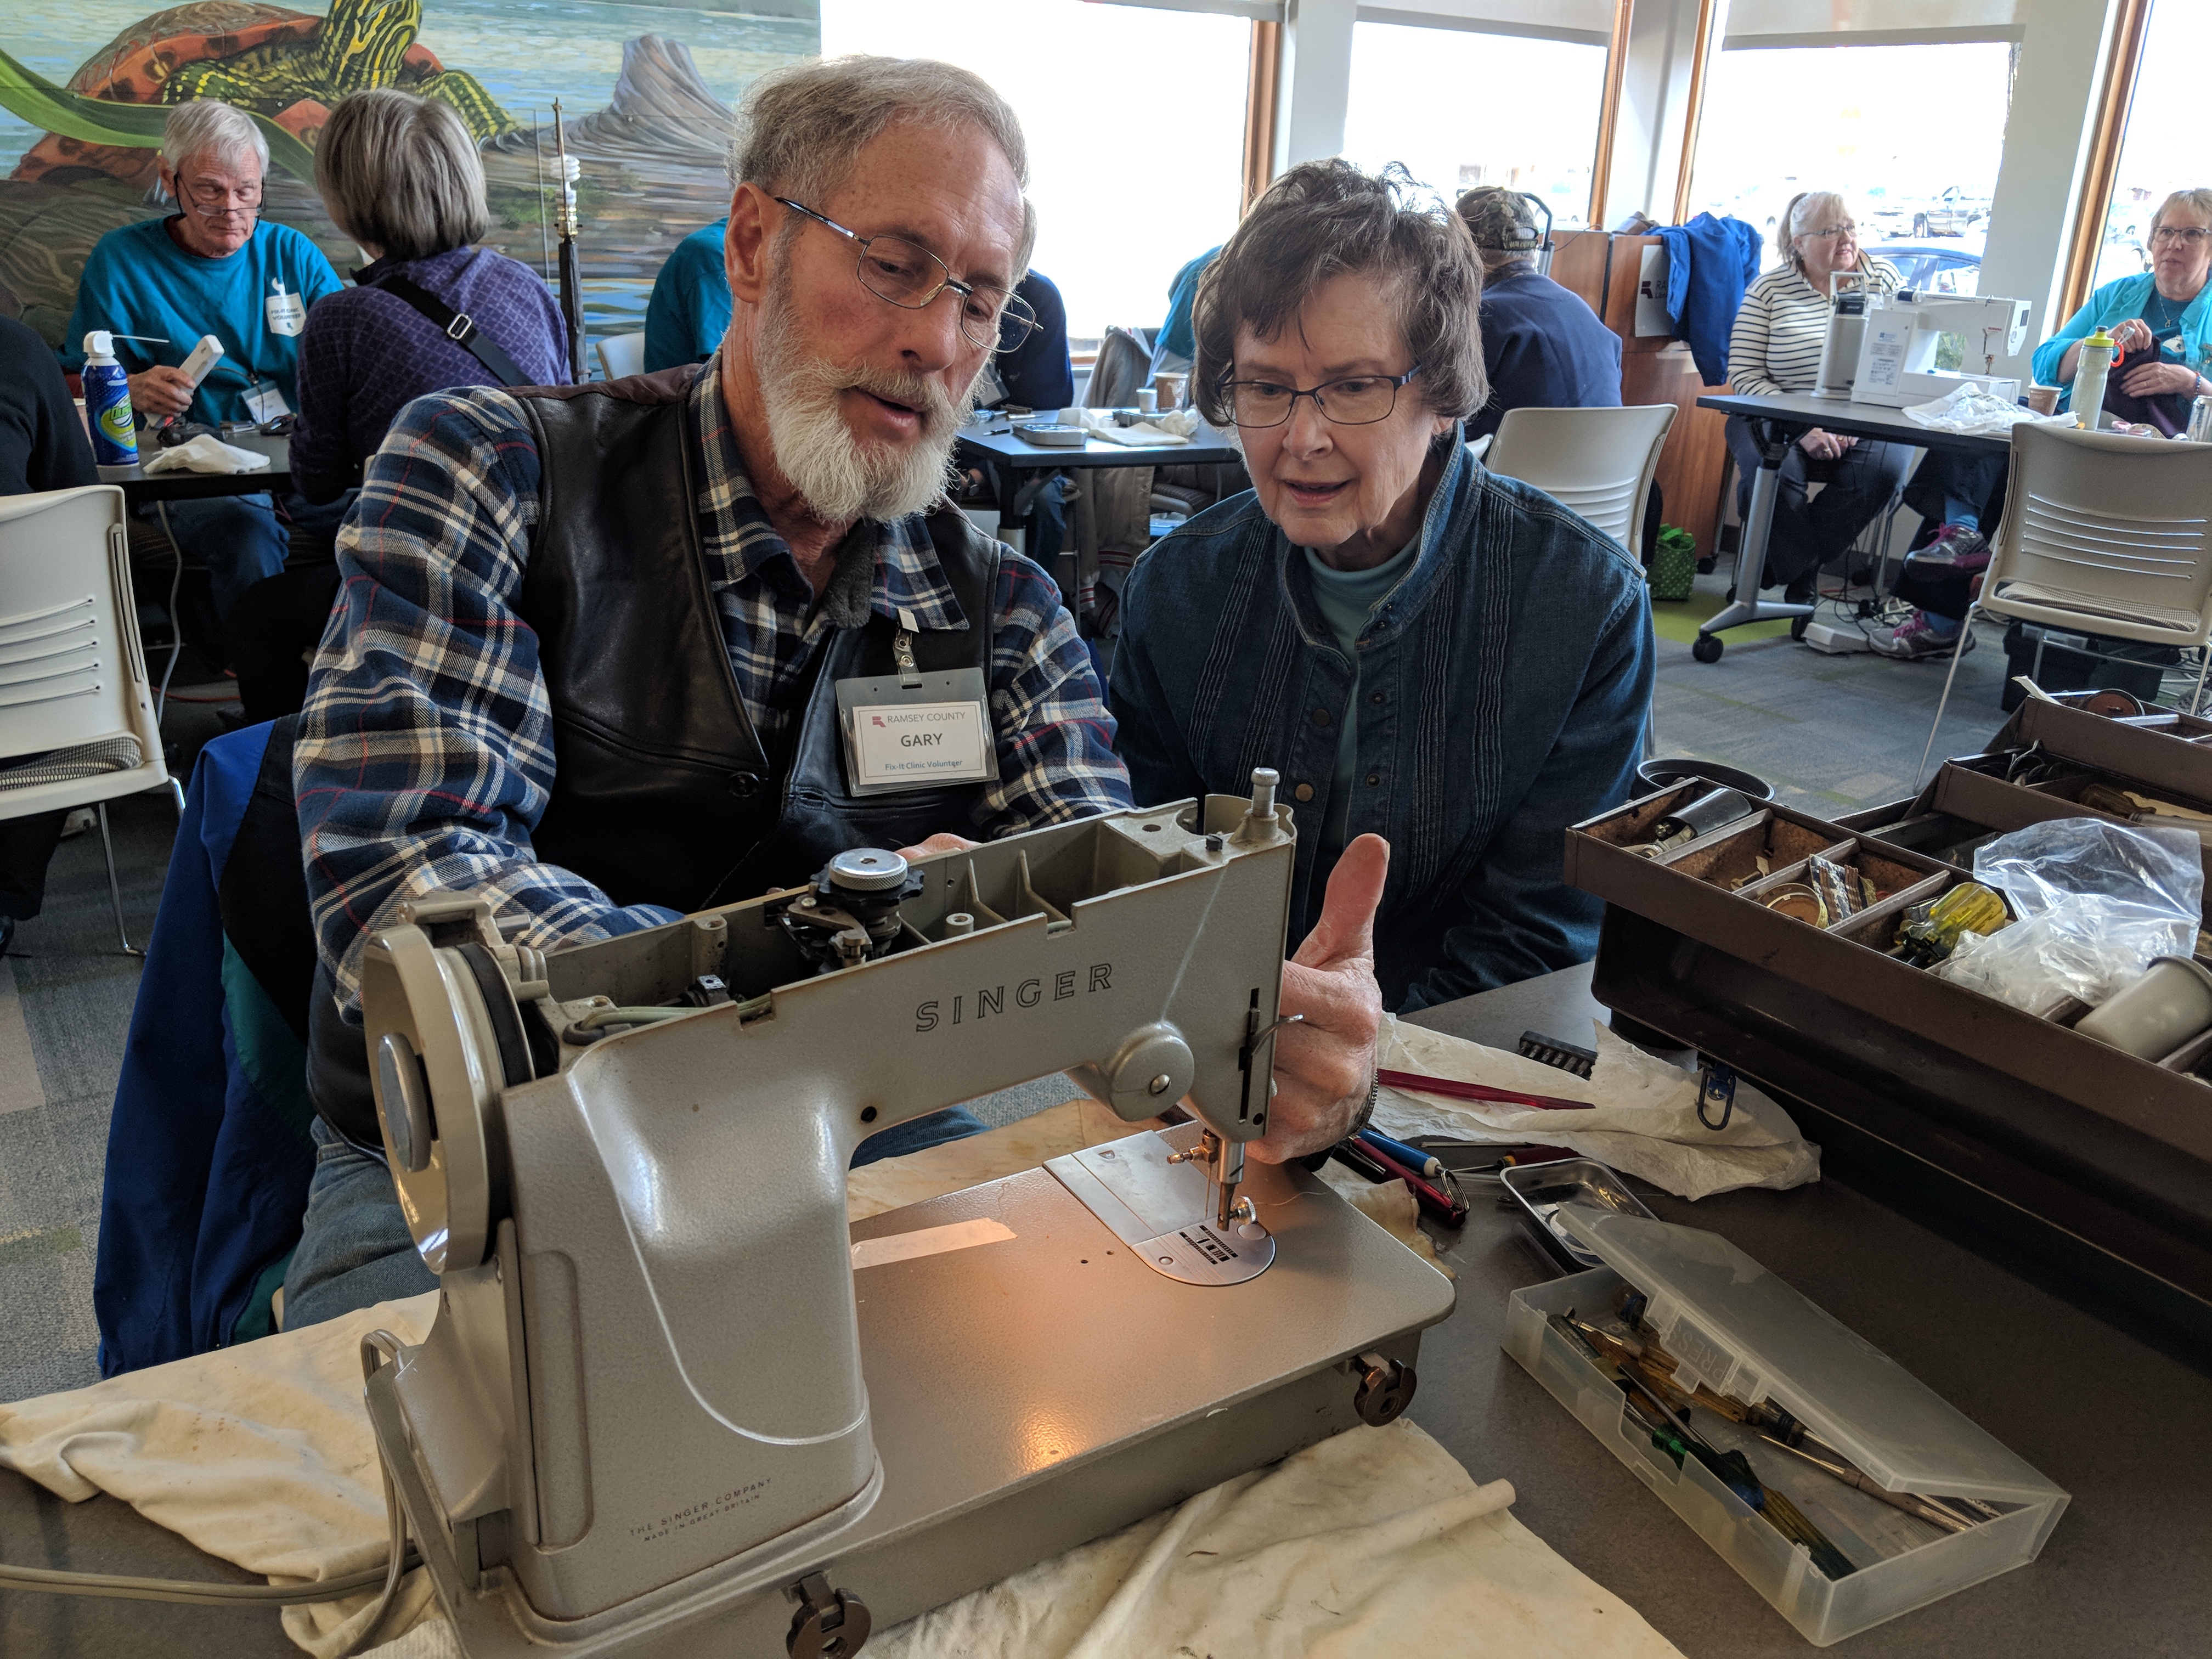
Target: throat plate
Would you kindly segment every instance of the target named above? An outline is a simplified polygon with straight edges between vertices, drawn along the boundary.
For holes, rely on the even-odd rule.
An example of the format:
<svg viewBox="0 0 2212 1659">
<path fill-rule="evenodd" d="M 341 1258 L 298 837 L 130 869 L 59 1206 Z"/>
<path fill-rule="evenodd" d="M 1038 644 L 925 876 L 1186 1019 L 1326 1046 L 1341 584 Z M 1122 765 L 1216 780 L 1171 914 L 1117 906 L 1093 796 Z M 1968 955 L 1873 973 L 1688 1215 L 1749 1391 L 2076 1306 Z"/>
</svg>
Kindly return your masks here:
<svg viewBox="0 0 2212 1659">
<path fill-rule="evenodd" d="M 1212 1188 L 1202 1164 L 1166 1162 L 1175 1147 L 1157 1132 L 1147 1132 L 1050 1160 L 1044 1168 L 1156 1273 L 1193 1285 L 1218 1286 L 1244 1283 L 1263 1272 L 1275 1260 L 1276 1241 L 1267 1230 L 1250 1223 L 1258 1237 L 1245 1237 L 1242 1227 L 1224 1232 L 1214 1225 L 1211 1208 Z"/>
</svg>

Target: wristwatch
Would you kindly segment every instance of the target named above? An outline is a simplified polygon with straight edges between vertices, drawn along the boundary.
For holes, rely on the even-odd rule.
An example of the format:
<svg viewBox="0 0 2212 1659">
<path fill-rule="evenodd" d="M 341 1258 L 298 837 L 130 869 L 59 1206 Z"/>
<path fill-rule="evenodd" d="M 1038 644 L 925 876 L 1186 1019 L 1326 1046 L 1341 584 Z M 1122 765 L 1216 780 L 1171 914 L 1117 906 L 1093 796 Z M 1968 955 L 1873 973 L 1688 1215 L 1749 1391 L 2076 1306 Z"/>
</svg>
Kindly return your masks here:
<svg viewBox="0 0 2212 1659">
<path fill-rule="evenodd" d="M 1375 1113 L 1379 1094 L 1379 1073 L 1370 1074 L 1370 1082 L 1364 1102 L 1346 1129 L 1345 1139 L 1349 1139 L 1368 1127 Z"/>
</svg>

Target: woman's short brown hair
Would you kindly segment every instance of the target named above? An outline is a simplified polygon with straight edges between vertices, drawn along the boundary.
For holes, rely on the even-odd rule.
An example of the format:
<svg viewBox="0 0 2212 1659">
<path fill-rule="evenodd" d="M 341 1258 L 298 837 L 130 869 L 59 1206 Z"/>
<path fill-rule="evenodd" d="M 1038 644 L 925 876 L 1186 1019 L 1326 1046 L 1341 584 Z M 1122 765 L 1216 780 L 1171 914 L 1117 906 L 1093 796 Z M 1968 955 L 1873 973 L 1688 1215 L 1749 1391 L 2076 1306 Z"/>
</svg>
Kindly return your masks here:
<svg viewBox="0 0 2212 1659">
<path fill-rule="evenodd" d="M 353 240 L 377 246 L 388 257 L 413 261 L 478 241 L 489 228 L 485 180 L 477 144 L 453 110 L 447 105 L 394 88 L 370 88 L 350 93 L 339 101 L 318 137 L 314 155 L 315 184 L 334 224 Z"/>
<path fill-rule="evenodd" d="M 1373 176 L 1340 159 L 1301 163 L 1284 174 L 1252 208 L 1200 281 L 1194 306 L 1195 398 L 1206 418 L 1224 428 L 1234 422 L 1226 383 L 1232 376 L 1237 334 L 1243 325 L 1267 341 L 1293 324 L 1304 301 L 1326 283 L 1342 275 L 1374 275 L 1384 289 L 1420 374 L 1408 386 L 1434 414 L 1462 420 L 1484 406 L 1489 394 L 1477 319 L 1482 278 L 1480 262 L 1464 222 L 1440 202 L 1422 200 L 1405 168 L 1395 163 Z"/>
</svg>

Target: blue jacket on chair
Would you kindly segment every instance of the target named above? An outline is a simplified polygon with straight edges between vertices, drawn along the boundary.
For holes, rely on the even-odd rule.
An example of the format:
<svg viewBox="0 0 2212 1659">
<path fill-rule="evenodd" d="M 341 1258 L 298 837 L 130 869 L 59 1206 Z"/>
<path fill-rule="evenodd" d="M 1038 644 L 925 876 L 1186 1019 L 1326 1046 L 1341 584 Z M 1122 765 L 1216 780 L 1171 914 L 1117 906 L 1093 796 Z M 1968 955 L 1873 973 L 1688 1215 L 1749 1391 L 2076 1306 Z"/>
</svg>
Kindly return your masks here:
<svg viewBox="0 0 2212 1659">
<path fill-rule="evenodd" d="M 222 885 L 272 731 L 266 723 L 220 737 L 202 750 L 186 799 L 137 996 L 111 1121 L 94 1288 L 103 1376 L 183 1358 L 268 1334 L 270 1298 L 300 1234 L 313 1159 L 303 1043 L 280 999 L 261 985 L 223 927 Z"/>
<path fill-rule="evenodd" d="M 1765 241 L 1756 228 L 1744 221 L 1701 213 L 1686 226 L 1660 226 L 1651 231 L 1665 246 L 1668 259 L 1666 307 L 1676 337 L 1690 343 L 1694 361 L 1705 386 L 1717 386 L 1727 381 L 1729 337 L 1746 290 L 1759 273 Z"/>
<path fill-rule="evenodd" d="M 1376 927 L 1376 969 L 1386 1006 L 1409 1012 L 1583 962 L 1594 954 L 1602 903 L 1563 880 L 1564 829 L 1632 797 L 1656 659 L 1643 572 L 1620 545 L 1541 491 L 1483 469 L 1455 432 L 1448 465 L 1425 510 L 1415 563 L 1359 635 L 1358 787 L 1344 839 L 1373 830 L 1390 842 L 1392 863 Z M 1320 852 L 1340 731 L 1354 676 L 1316 603 L 1308 563 L 1246 491 L 1202 513 L 1142 556 L 1127 585 L 1109 696 L 1136 800 L 1144 805 L 1211 793 L 1249 795 L 1255 767 L 1276 768 L 1298 836 L 1291 908 L 1293 945 L 1318 921 L 1328 872 Z"/>
</svg>

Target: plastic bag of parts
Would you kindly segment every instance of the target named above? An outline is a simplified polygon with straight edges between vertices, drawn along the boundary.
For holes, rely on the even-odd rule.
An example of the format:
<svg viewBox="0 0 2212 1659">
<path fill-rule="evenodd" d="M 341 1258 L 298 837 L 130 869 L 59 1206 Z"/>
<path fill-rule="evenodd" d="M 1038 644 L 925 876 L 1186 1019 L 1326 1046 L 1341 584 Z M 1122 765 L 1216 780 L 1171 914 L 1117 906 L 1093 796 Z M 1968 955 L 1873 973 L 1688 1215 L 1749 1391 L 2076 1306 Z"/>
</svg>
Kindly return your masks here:
<svg viewBox="0 0 2212 1659">
<path fill-rule="evenodd" d="M 2197 836 L 2184 832 L 2125 827 L 2094 819 L 2068 818 L 2036 824 L 1990 842 L 1976 852 L 1975 878 L 2003 894 L 2018 921 L 1990 935 L 1965 934 L 1950 957 L 1931 971 L 2033 1013 L 2042 1014 L 2070 996 L 2094 1006 L 2142 974 L 2157 956 L 2191 954 L 2202 919 L 2203 870 Z"/>
</svg>

